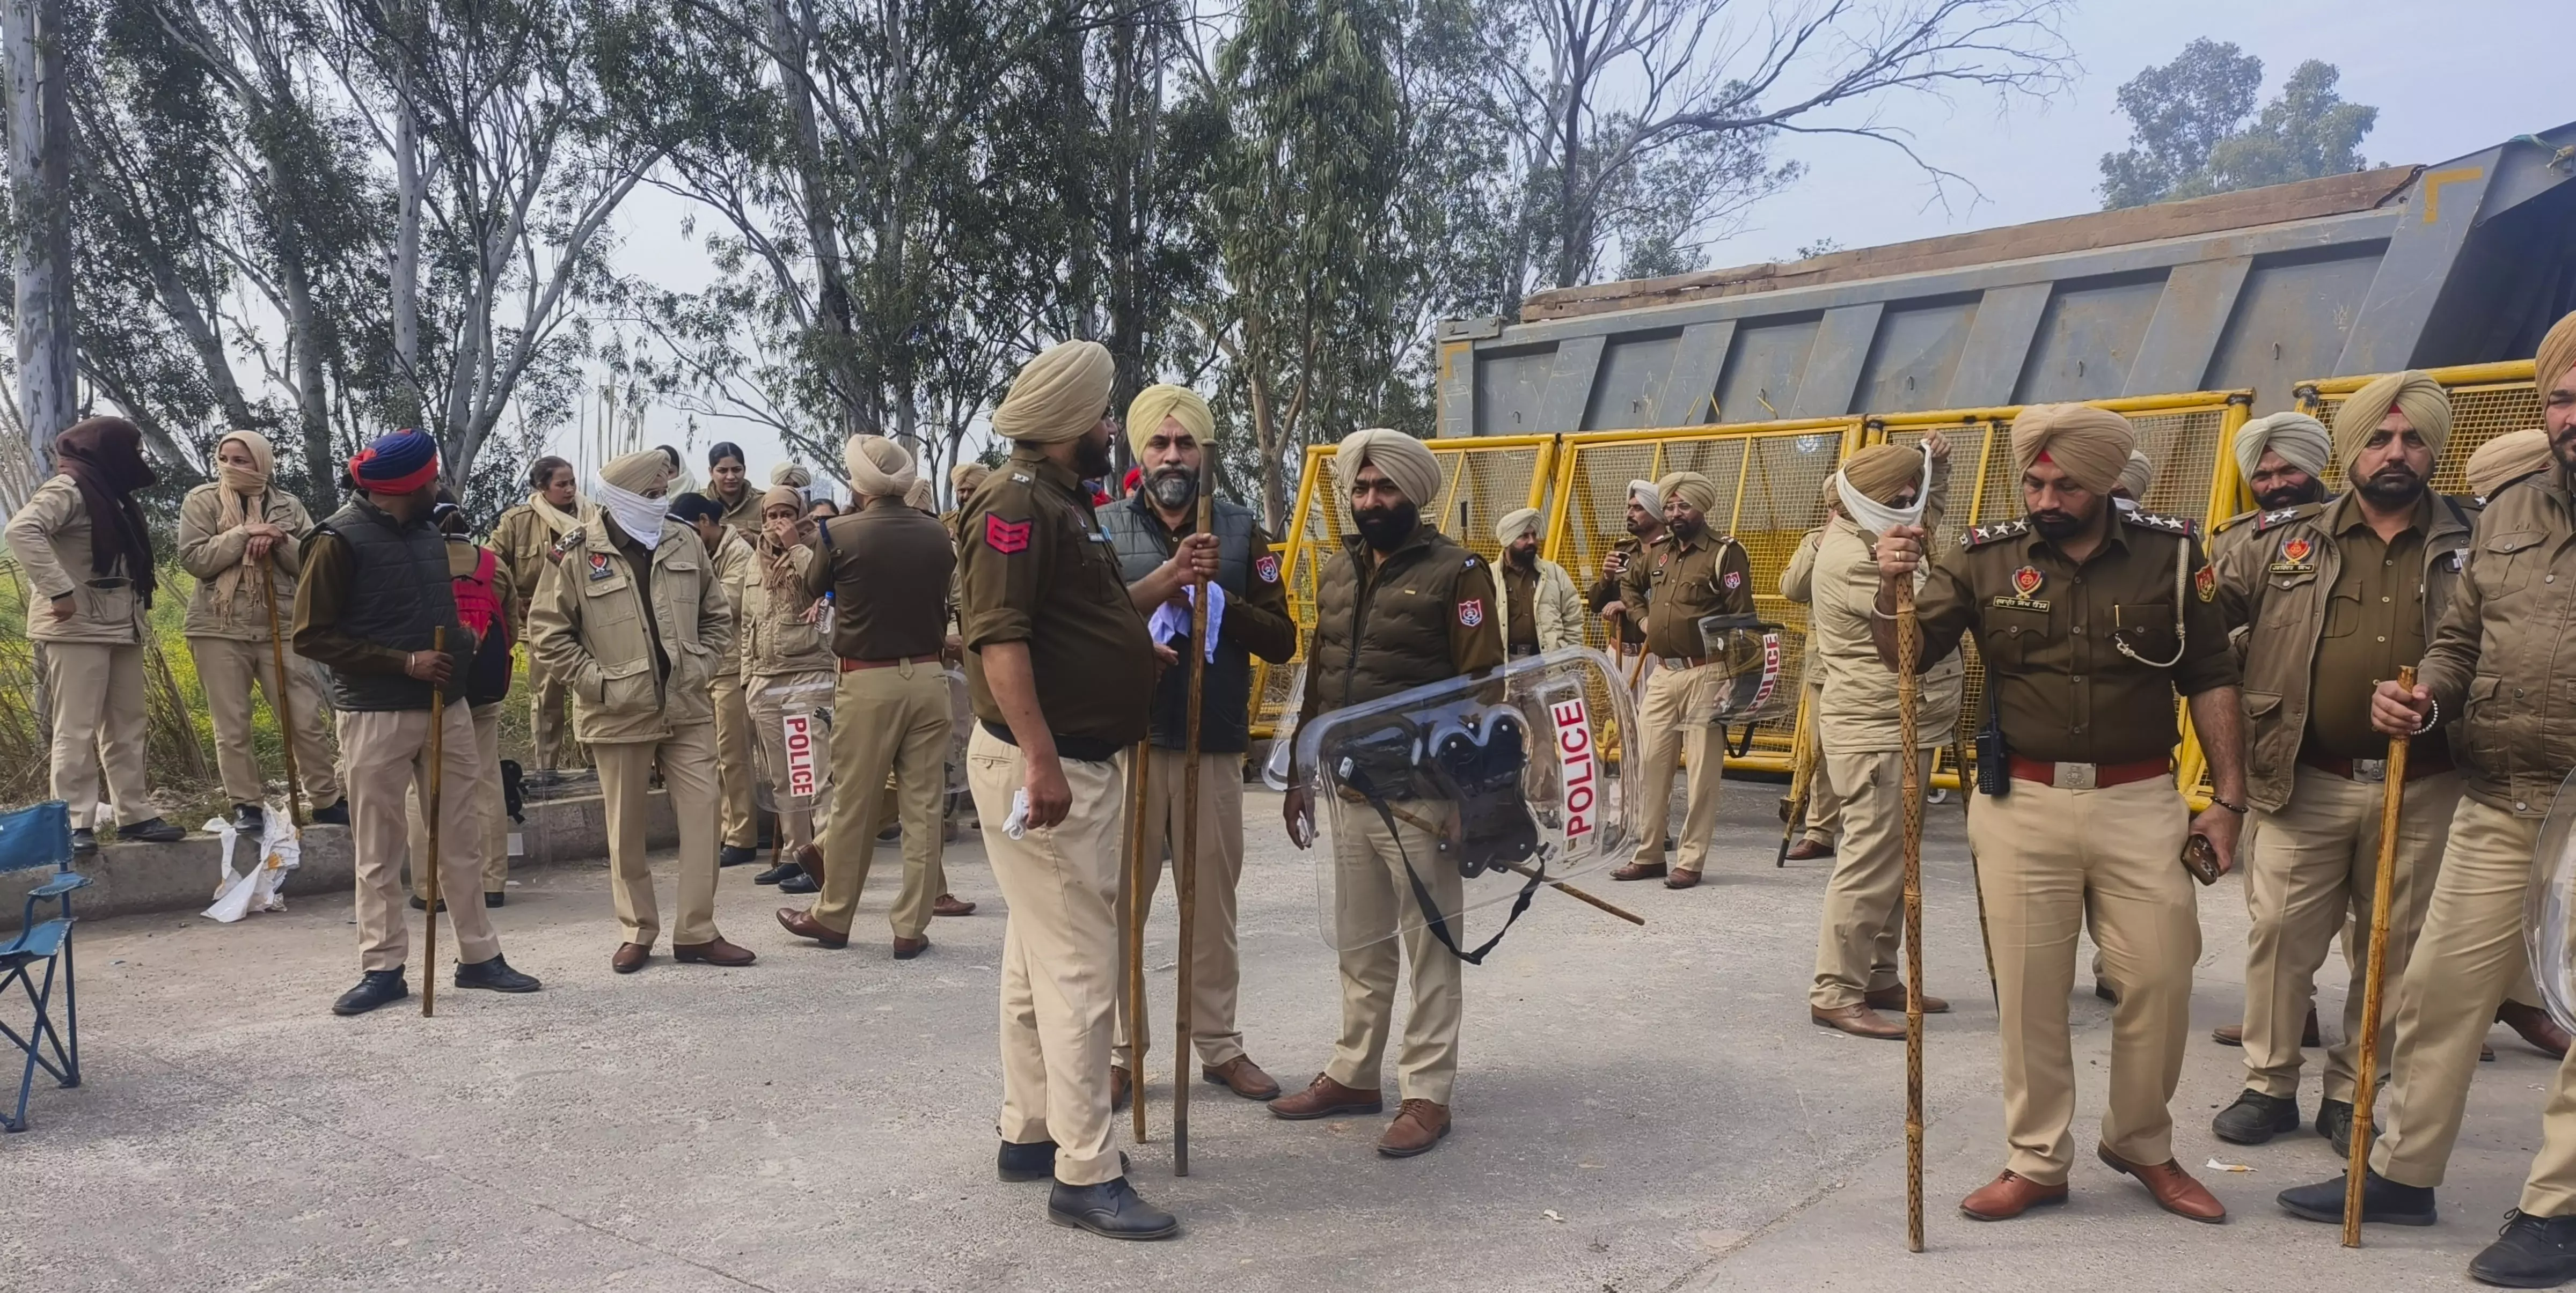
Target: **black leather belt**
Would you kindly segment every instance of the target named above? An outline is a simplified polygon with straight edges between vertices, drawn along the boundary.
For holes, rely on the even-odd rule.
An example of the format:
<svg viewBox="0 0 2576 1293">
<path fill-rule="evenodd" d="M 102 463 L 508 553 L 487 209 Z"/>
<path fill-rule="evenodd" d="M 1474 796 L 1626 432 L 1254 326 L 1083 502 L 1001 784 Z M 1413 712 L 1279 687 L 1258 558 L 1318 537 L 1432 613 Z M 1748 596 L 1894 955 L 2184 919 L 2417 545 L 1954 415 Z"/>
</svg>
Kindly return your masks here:
<svg viewBox="0 0 2576 1293">
<path fill-rule="evenodd" d="M 1127 747 L 1121 744 L 1096 739 L 1055 734 L 1053 738 L 1059 757 L 1088 762 L 1110 762 Z M 1007 725 L 989 720 L 978 720 L 984 731 L 1006 744 L 1017 748 L 1017 743 Z"/>
</svg>

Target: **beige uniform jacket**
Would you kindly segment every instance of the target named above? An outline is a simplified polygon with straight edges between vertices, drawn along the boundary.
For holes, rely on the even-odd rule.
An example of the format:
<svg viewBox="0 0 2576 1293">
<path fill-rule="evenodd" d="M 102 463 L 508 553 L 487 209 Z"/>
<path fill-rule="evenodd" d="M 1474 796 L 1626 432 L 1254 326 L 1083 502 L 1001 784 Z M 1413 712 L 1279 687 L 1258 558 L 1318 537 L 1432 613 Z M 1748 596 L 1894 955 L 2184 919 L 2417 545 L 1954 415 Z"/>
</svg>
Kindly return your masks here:
<svg viewBox="0 0 2576 1293">
<path fill-rule="evenodd" d="M 91 521 L 77 485 L 70 476 L 58 475 L 46 479 L 6 525 L 5 541 L 34 588 L 26 635 L 36 641 L 130 645 L 140 642 L 142 607 L 131 584 L 121 579 L 101 579 L 92 572 Z M 69 619 L 56 621 L 49 612 L 48 602 L 69 593 L 75 611 Z"/>
<path fill-rule="evenodd" d="M 795 575 L 782 592 L 773 594 L 761 575 L 760 566 L 771 559 L 753 548 L 743 565 L 742 598 L 737 607 L 737 621 L 740 631 L 740 668 L 747 679 L 838 669 L 838 658 L 817 624 L 807 622 L 805 614 L 813 599 L 804 589 L 804 576 L 815 560 L 812 550 L 800 544 L 785 553 Z"/>
<path fill-rule="evenodd" d="M 2436 722 L 2458 725 L 2454 751 L 2465 750 L 2465 793 L 2489 807 L 2524 817 L 2543 817 L 2576 758 L 2576 518 L 2563 470 L 2528 477 L 2491 495 L 2471 541 L 2465 571 L 2418 671 L 2440 710 Z"/>
<path fill-rule="evenodd" d="M 751 575 L 752 544 L 743 532 L 729 527 L 712 555 L 716 578 L 723 590 L 728 604 L 738 615 L 746 594 L 746 581 Z M 734 639 L 738 649 L 724 653 L 717 662 L 717 676 L 734 677 L 741 673 L 744 658 L 739 648 L 742 636 L 738 617 Z"/>
<path fill-rule="evenodd" d="M 558 536 L 532 505 L 524 501 L 505 510 L 492 529 L 488 546 L 492 547 L 507 578 L 516 622 L 525 623 L 527 612 L 543 576 L 552 563 L 550 557 Z"/>
<path fill-rule="evenodd" d="M 1811 581 L 1811 644 L 1817 653 L 1823 686 L 1817 718 L 1823 748 L 1838 753 L 1889 753 L 1901 749 L 1897 674 L 1879 661 L 1870 625 L 1879 585 L 1878 567 L 1871 545 L 1851 521 L 1836 515 L 1820 534 Z M 1966 669 L 1961 655 L 1955 652 L 1926 667 L 1918 677 L 1917 748 L 1929 750 L 1954 740 Z"/>
<path fill-rule="evenodd" d="M 218 597 L 217 583 L 226 572 L 239 567 L 249 539 L 246 528 L 218 531 L 222 507 L 219 483 L 210 482 L 191 489 L 181 504 L 178 532 L 179 563 L 196 582 L 183 618 L 185 636 L 263 642 L 270 640 L 271 617 L 259 602 L 263 579 L 256 567 L 246 572 L 232 599 Z M 314 525 L 300 499 L 273 487 L 263 495 L 262 519 L 288 533 L 288 540 L 273 545 L 269 553 L 278 625 L 292 623 L 295 585 L 301 566 L 300 544 Z"/>
<path fill-rule="evenodd" d="M 575 739 L 593 745 L 667 740 L 675 728 L 715 721 L 711 686 L 720 661 L 734 656 L 733 613 L 702 544 L 690 526 L 667 523 L 651 558 L 649 607 L 622 548 L 607 536 L 607 522 L 595 511 L 586 513 L 578 541 L 541 581 L 528 626 L 530 651 L 571 690 Z M 666 677 L 656 666 L 656 635 L 670 666 Z"/>
<path fill-rule="evenodd" d="M 1560 564 L 1541 558 L 1536 562 L 1537 592 L 1534 616 L 1540 650 L 1547 651 L 1583 643 L 1583 605 L 1570 576 Z M 1495 582 L 1498 622 L 1508 625 L 1510 621 L 1509 581 L 1501 576 L 1502 566 L 1497 565 Z"/>
<path fill-rule="evenodd" d="M 2329 593 L 2344 567 L 2333 536 L 2344 528 L 2356 503 L 2348 493 L 2334 500 L 2264 513 L 2229 530 L 2230 541 L 2213 540 L 2212 594 L 2241 649 L 2248 794 L 2254 807 L 2277 812 L 2288 804 L 2309 716 L 2318 642 L 2326 627 Z M 2423 547 L 2422 592 L 2429 641 L 2456 593 L 2476 513 L 2437 497 Z"/>
</svg>

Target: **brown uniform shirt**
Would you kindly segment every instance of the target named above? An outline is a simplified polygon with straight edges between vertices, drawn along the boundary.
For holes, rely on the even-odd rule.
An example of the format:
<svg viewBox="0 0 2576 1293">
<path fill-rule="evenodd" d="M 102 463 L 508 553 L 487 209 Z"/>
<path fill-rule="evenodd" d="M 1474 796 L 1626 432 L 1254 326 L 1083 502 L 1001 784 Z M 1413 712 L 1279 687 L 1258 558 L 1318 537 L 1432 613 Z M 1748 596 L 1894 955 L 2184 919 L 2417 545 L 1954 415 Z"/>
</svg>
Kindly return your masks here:
<svg viewBox="0 0 2576 1293">
<path fill-rule="evenodd" d="M 1613 604 L 1622 602 L 1621 577 L 1605 572 L 1596 579 L 1588 594 L 1587 609 L 1597 615 Z M 1642 644 L 1645 635 L 1633 615 L 1623 615 L 1618 622 L 1618 637 L 1623 644 L 1632 648 Z M 1646 544 L 1633 535 L 1617 540 L 1612 551 L 1626 556 L 1632 564 L 1640 560 Z"/>
<path fill-rule="evenodd" d="M 1622 600 L 1631 619 L 1643 616 L 1647 625 L 1645 646 L 1650 654 L 1666 657 L 1704 658 L 1708 653 L 1697 624 L 1702 617 L 1723 614 L 1748 614 L 1754 610 L 1750 562 L 1742 546 L 1730 538 L 1704 533 L 1686 542 L 1669 533 L 1630 562 L 1622 580 Z"/>
<path fill-rule="evenodd" d="M 2324 627 L 2315 647 L 2313 695 L 2322 701 L 2311 706 L 2302 750 L 2328 756 L 2363 759 L 2387 757 L 2388 739 L 2372 729 L 2367 699 L 2379 681 L 2395 679 L 2398 668 L 2420 661 L 2427 643 L 2423 604 L 2423 551 L 2435 501 L 2427 490 L 2410 525 L 2392 541 L 2382 542 L 2355 504 L 2344 508 L 2341 527 L 2333 533 L 2343 561 L 2329 592 Z M 2325 698 L 2350 698 L 2339 703 L 2323 703 Z"/>
<path fill-rule="evenodd" d="M 1505 632 L 1507 650 L 1536 649 L 1539 645 L 1536 615 L 1539 581 L 1535 570 L 1524 571 L 1507 558 L 1496 565 L 1505 581 L 1509 611 Z"/>
<path fill-rule="evenodd" d="M 944 648 L 952 571 L 958 561 L 946 529 L 936 520 L 893 499 L 879 499 L 856 512 L 821 521 L 815 546 L 820 559 L 805 567 L 806 591 L 815 596 L 831 593 L 834 603 L 833 653 L 845 659 L 872 660 L 936 656 Z"/>
<path fill-rule="evenodd" d="M 1073 472 L 1023 445 L 977 490 L 960 519 L 961 622 L 973 708 L 989 729 L 1005 724 L 981 662 L 981 648 L 996 642 L 1027 642 L 1040 706 L 1050 732 L 1091 745 L 1128 746 L 1146 736 L 1155 660 L 1144 621 L 1130 600 L 1114 548 L 1095 517 L 1090 495 Z"/>
<path fill-rule="evenodd" d="M 2238 685 L 2239 672 L 2218 607 L 2197 594 L 2203 562 L 2188 521 L 2144 512 L 2120 512 L 2100 548 L 2078 566 L 2022 519 L 1971 529 L 1960 547 L 1940 554 L 1916 602 L 1925 662 L 1938 661 L 1973 631 L 2008 746 L 2014 754 L 2042 761 L 2120 764 L 2167 758 L 2179 739 L 2174 697 Z M 2177 554 L 2188 563 L 2177 606 Z M 2152 663 L 2175 658 L 2178 629 L 2184 646 L 2177 662 L 2163 668 Z"/>
</svg>

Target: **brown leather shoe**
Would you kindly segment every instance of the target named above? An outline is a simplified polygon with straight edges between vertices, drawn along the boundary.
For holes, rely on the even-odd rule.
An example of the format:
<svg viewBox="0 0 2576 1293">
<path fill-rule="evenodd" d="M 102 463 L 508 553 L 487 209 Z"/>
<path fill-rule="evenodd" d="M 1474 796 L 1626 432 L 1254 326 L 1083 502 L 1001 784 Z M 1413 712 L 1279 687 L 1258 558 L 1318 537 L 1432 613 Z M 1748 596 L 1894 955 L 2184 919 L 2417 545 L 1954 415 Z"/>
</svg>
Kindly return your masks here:
<svg viewBox="0 0 2576 1293">
<path fill-rule="evenodd" d="M 751 965 L 756 961 L 756 954 L 749 950 L 730 943 L 719 935 L 707 942 L 687 945 L 674 944 L 672 949 L 674 960 L 683 963 L 701 963 L 724 968 L 736 968 Z"/>
<path fill-rule="evenodd" d="M 1340 1114 L 1374 1114 L 1382 1111 L 1383 1102 L 1380 1090 L 1363 1090 L 1347 1087 L 1319 1073 L 1309 1087 L 1298 1093 L 1269 1101 L 1269 1110 L 1276 1117 L 1288 1120 L 1309 1120 Z"/>
<path fill-rule="evenodd" d="M 612 957 L 611 965 L 614 972 L 621 974 L 631 974 L 641 969 L 650 958 L 650 945 L 627 942 L 620 945 Z"/>
<path fill-rule="evenodd" d="M 1906 1027 L 1880 1016 L 1869 1004 L 1855 1004 L 1829 1011 L 1811 1008 L 1811 1021 L 1819 1026 L 1835 1029 L 1859 1037 L 1888 1040 L 1904 1040 L 1907 1035 Z"/>
<path fill-rule="evenodd" d="M 2101 1161 L 2115 1171 L 2134 1177 L 2147 1188 L 2158 1205 L 2170 1213 L 2207 1224 L 2223 1224 L 2227 1218 L 2225 1208 L 2208 1190 L 2172 1160 L 2153 1165 L 2137 1164 L 2123 1159 L 2104 1146 L 2097 1146 L 2097 1154 Z"/>
<path fill-rule="evenodd" d="M 2302 1046 L 2306 1048 L 2314 1048 L 2322 1046 L 2317 1013 L 2313 1007 L 2308 1011 L 2303 1025 Z M 2214 1028 L 2211 1035 L 2213 1040 L 2222 1045 L 2239 1047 L 2243 1045 L 2241 1024 L 2229 1024 Z"/>
<path fill-rule="evenodd" d="M 2508 1000 L 2500 1004 L 2496 1017 L 2497 1021 L 2507 1024 L 2532 1047 L 2553 1058 L 2564 1060 L 2569 1049 L 2571 1038 L 2545 1011 L 2537 1007 Z"/>
<path fill-rule="evenodd" d="M 1641 864 L 1632 862 L 1617 869 L 1610 873 L 1610 878 L 1616 881 L 1637 881 L 1664 877 L 1667 873 L 1667 866 L 1661 862 Z"/>
<path fill-rule="evenodd" d="M 1112 1111 L 1117 1112 L 1126 1109 L 1133 1095 L 1132 1075 L 1127 1068 L 1113 1065 L 1111 1071 Z"/>
<path fill-rule="evenodd" d="M 1970 1219 L 1985 1221 L 2013 1220 L 2034 1207 L 2063 1205 L 2069 1196 L 2067 1184 L 2044 1185 L 2007 1170 L 1987 1185 L 1966 1196 L 1959 1206 L 1961 1213 Z"/>
<path fill-rule="evenodd" d="M 1202 1068 L 1202 1076 L 1210 1082 L 1224 1086 L 1240 1097 L 1257 1101 L 1270 1101 L 1282 1094 L 1279 1084 L 1262 1070 L 1246 1055 L 1239 1055 L 1221 1064 Z"/>
<path fill-rule="evenodd" d="M 1894 988 L 1870 992 L 1865 995 L 1865 1003 L 1874 1009 L 1902 1012 L 1906 1007 L 1906 994 L 1903 985 Z M 1949 1013 L 1951 1006 L 1945 999 L 1926 993 L 1922 999 L 1922 1008 L 1925 1014 Z"/>
<path fill-rule="evenodd" d="M 824 925 L 806 910 L 784 906 L 776 911 L 776 918 L 781 927 L 794 936 L 811 940 L 825 948 L 840 949 L 849 945 L 847 932 L 837 932 Z"/>
<path fill-rule="evenodd" d="M 916 958 L 930 947 L 930 942 L 926 937 L 912 938 L 898 936 L 893 940 L 892 951 L 893 958 L 899 960 L 907 960 Z"/>
<path fill-rule="evenodd" d="M 1673 890 L 1681 890 L 1694 887 L 1701 882 L 1701 873 L 1694 870 L 1673 869 L 1664 882 L 1664 887 Z"/>
<path fill-rule="evenodd" d="M 1417 1156 L 1431 1149 L 1450 1132 L 1452 1124 L 1447 1106 L 1424 1099 L 1404 1099 L 1396 1118 L 1392 1121 L 1377 1143 L 1377 1150 L 1383 1157 L 1398 1158 Z"/>
<path fill-rule="evenodd" d="M 976 903 L 958 900 L 952 895 L 943 893 L 937 897 L 934 903 L 934 915 L 938 917 L 962 917 L 970 915 L 978 908 Z"/>
<path fill-rule="evenodd" d="M 1834 847 L 1830 844 L 1810 838 L 1801 838 L 1790 846 L 1785 855 L 1786 860 L 1799 861 L 1813 860 L 1834 855 Z"/>
</svg>

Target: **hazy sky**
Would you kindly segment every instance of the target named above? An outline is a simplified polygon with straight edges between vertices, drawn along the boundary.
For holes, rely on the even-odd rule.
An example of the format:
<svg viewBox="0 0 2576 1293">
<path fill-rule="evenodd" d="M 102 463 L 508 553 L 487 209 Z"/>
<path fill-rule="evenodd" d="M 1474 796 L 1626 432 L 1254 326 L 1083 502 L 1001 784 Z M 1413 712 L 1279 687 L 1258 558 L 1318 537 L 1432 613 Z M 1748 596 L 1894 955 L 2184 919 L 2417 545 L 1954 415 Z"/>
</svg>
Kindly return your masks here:
<svg viewBox="0 0 2576 1293">
<path fill-rule="evenodd" d="M 2374 164 L 2433 163 L 2576 118 L 2564 70 L 2566 0 L 2449 0 L 2437 6 L 2399 0 L 2077 0 L 2062 26 L 2081 69 L 2070 92 L 2046 104 L 1963 98 L 1947 107 L 1911 101 L 1887 116 L 1914 122 L 1918 147 L 1930 160 L 1973 181 L 1983 198 L 1954 185 L 1946 211 L 1922 176 L 1893 150 L 1862 141 L 1812 138 L 1787 140 L 1782 155 L 1806 161 L 1811 171 L 1803 183 L 1757 208 L 1745 229 L 1709 252 L 1710 267 L 1792 258 L 1797 248 L 1824 239 L 1852 248 L 2098 210 L 2099 156 L 2126 146 L 2127 126 L 2114 97 L 2118 86 L 2201 35 L 2232 42 L 2265 60 L 2267 100 L 2298 62 L 2318 57 L 2339 67 L 2343 96 L 2381 109 L 2362 152 Z M 623 264 L 675 289 L 702 287 L 708 273 L 704 259 L 679 232 L 688 204 L 648 189 L 630 201 L 621 216 Z M 759 473 L 782 454 L 775 441 L 747 425 L 723 424 L 698 431 L 694 468 L 702 478 L 702 448 L 718 438 L 741 441 Z M 647 440 L 678 442 L 683 430 L 677 413 L 657 408 L 647 415 Z"/>
</svg>

